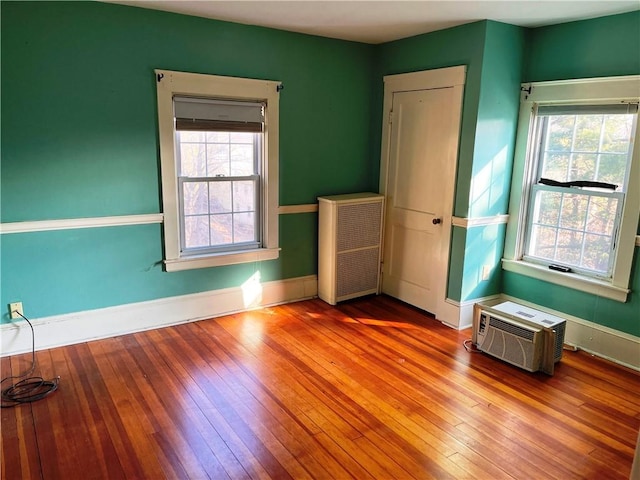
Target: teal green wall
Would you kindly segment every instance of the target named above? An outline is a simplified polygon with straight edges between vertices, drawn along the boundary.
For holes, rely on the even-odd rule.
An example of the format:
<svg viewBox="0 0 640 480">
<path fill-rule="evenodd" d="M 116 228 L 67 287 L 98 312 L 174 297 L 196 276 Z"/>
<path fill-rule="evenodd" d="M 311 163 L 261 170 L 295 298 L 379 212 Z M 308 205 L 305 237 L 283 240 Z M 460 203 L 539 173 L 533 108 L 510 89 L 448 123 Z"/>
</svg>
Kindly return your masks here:
<svg viewBox="0 0 640 480">
<path fill-rule="evenodd" d="M 504 241 L 506 228 L 506 224 L 464 228 L 454 226 L 452 234 L 452 252 L 463 252 L 460 258 L 452 259 L 452 265 L 460 264 L 460 268 L 451 268 L 447 293 L 448 298 L 455 299 L 472 300 L 501 292 L 502 275 L 500 264 L 504 247 Z M 483 266 L 489 266 L 489 277 L 483 281 Z"/>
<path fill-rule="evenodd" d="M 263 282 L 283 278 L 285 274 L 291 277 L 305 276 L 316 271 L 317 214 L 283 215 L 280 224 L 282 255 L 277 261 L 250 263 L 239 265 L 172 273 L 163 272 L 160 262 L 162 258 L 161 225 L 143 225 L 69 230 L 3 235 L 1 252 L 3 303 L 19 300 L 23 302 L 27 316 L 35 318 L 199 292 L 219 289 L 241 284 L 259 270 Z"/>
<path fill-rule="evenodd" d="M 490 217 L 507 213 L 511 178 L 516 129 L 519 110 L 520 88 L 525 47 L 525 29 L 507 24 L 488 21 L 486 27 L 478 111 L 471 174 L 468 179 L 458 178 L 458 199 L 466 197 L 468 218 Z M 501 262 L 504 246 L 504 237 L 506 229 L 504 225 L 490 225 L 467 228 L 464 255 L 457 257 L 463 261 L 461 276 L 463 280 L 458 291 L 449 285 L 450 299 L 467 301 L 501 293 Z M 491 272 L 487 280 L 483 280 L 482 271 L 486 266 Z M 451 261 L 450 273 L 454 271 L 458 262 Z"/>
<path fill-rule="evenodd" d="M 525 300 L 617 330 L 640 337 L 640 272 L 638 267 L 638 248 L 636 248 L 636 256 L 632 273 L 631 287 L 632 291 L 629 295 L 626 303 L 623 303 L 589 294 L 565 287 L 509 272 L 503 271 L 504 293 Z"/>
<path fill-rule="evenodd" d="M 467 212 L 466 216 L 473 218 L 493 216 L 507 213 L 508 208 L 512 163 L 520 99 L 520 90 L 525 44 L 525 30 L 519 27 L 497 22 L 487 21 L 486 27 L 477 121 L 470 183 L 465 183 L 464 188 L 460 188 L 462 179 L 459 179 L 460 198 L 466 195 Z"/>
<path fill-rule="evenodd" d="M 455 217 L 474 218 L 506 213 L 521 80 L 531 81 L 640 73 L 640 12 L 529 30 L 488 20 L 375 46 L 104 3 L 84 2 L 1 2 L 2 146 L 0 221 L 11 222 L 153 213 L 161 213 L 154 68 L 283 81 L 281 108 L 280 205 L 314 203 L 317 196 L 378 188 L 384 75 L 459 65 L 467 65 L 454 210 Z M 162 272 L 161 226 L 149 225 L 0 235 L 0 306 L 21 299 L 28 315 L 41 317 L 236 286 L 259 270 L 265 282 L 317 273 L 317 218 L 316 214 L 280 215 L 281 258 L 275 261 L 171 273 Z M 637 248 L 630 301 L 622 304 L 498 270 L 504 239 L 504 226 L 453 228 L 448 289 L 450 299 L 464 301 L 503 292 L 636 335 L 640 335 L 638 252 Z M 483 265 L 492 266 L 489 280 L 480 280 Z"/>
<path fill-rule="evenodd" d="M 640 74 L 640 11 L 631 13 L 534 29 L 529 32 L 525 65 L 525 81 L 535 81 Z M 636 247 L 634 256 L 632 278 L 630 287 L 632 291 L 626 303 L 617 302 L 509 272 L 503 272 L 503 293 L 539 304 L 640 337 L 640 267 L 640 249 Z"/>
<path fill-rule="evenodd" d="M 529 31 L 526 67 L 523 81 L 539 81 L 626 75 L 634 75 L 640 73 L 640 11 L 538 28 Z"/>
<path fill-rule="evenodd" d="M 1 65 L 2 162 L 1 167 L 1 221 L 9 222 L 154 213 L 161 212 L 154 68 L 283 81 L 285 88 L 281 94 L 280 205 L 314 203 L 319 195 L 372 190 L 372 174 L 369 132 L 374 46 L 130 7 L 93 2 L 2 2 Z M 0 236 L 2 321 L 7 321 L 6 303 L 21 300 L 28 316 L 39 317 L 236 286 L 259 269 L 265 281 L 317 273 L 317 214 L 280 216 L 281 257 L 277 261 L 171 273 L 162 272 L 162 242 L 160 225 L 56 231 Z"/>
</svg>

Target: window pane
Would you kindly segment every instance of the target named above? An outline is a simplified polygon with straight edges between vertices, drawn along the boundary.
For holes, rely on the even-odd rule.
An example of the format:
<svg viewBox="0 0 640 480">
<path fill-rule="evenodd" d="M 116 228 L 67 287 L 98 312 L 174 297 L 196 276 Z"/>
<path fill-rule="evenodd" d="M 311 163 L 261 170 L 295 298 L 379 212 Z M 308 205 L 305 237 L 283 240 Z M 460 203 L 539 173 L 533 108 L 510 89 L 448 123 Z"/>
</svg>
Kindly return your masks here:
<svg viewBox="0 0 640 480">
<path fill-rule="evenodd" d="M 209 238 L 208 215 L 200 215 L 198 216 L 185 217 L 185 247 L 190 248 L 205 247 L 209 246 Z"/>
<path fill-rule="evenodd" d="M 631 136 L 634 115 L 605 115 L 605 121 L 601 151 L 606 152 L 611 152 L 627 154 L 629 149 L 629 140 Z"/>
<path fill-rule="evenodd" d="M 556 252 L 554 260 L 562 264 L 579 266 L 580 264 L 582 249 L 582 243 L 584 239 L 584 234 L 581 232 L 562 229 L 558 231 L 558 236 Z"/>
<path fill-rule="evenodd" d="M 213 213 L 229 213 L 232 211 L 231 182 L 210 182 L 209 204 L 210 212 Z"/>
<path fill-rule="evenodd" d="M 183 206 L 185 215 L 208 214 L 207 195 L 208 195 L 206 182 L 185 182 L 183 185 Z"/>
<path fill-rule="evenodd" d="M 255 229 L 255 214 L 251 212 L 241 213 L 234 214 L 234 242 L 251 242 L 256 240 Z"/>
<path fill-rule="evenodd" d="M 627 163 L 627 154 L 601 154 L 599 160 L 599 167 L 597 176 L 597 180 L 600 181 L 615 184 L 620 188 L 624 186 L 624 180 L 626 175 Z"/>
<path fill-rule="evenodd" d="M 196 131 L 179 131 L 178 134 L 179 134 L 180 142 L 200 142 L 204 141 L 204 133 Z"/>
<path fill-rule="evenodd" d="M 206 155 L 204 145 L 199 143 L 180 143 L 180 176 L 191 177 L 206 176 Z"/>
<path fill-rule="evenodd" d="M 250 132 L 230 132 L 230 142 L 235 143 L 246 143 L 253 144 L 255 134 Z"/>
<path fill-rule="evenodd" d="M 535 223 L 556 226 L 559 220 L 559 215 L 562 197 L 562 194 L 557 192 L 539 191 L 536 198 L 537 204 L 536 213 L 533 220 Z"/>
<path fill-rule="evenodd" d="M 228 144 L 212 143 L 214 144 L 207 144 L 207 176 L 211 177 L 221 175 L 228 176 L 230 175 L 229 160 L 229 154 L 230 150 Z"/>
<path fill-rule="evenodd" d="M 588 201 L 588 197 L 584 195 L 574 194 L 563 194 L 560 216 L 560 227 L 579 229 L 583 229 L 586 219 Z"/>
<path fill-rule="evenodd" d="M 212 215 L 210 219 L 211 245 L 217 246 L 221 245 L 230 244 L 233 242 L 232 229 L 232 214 L 221 214 L 219 215 Z"/>
<path fill-rule="evenodd" d="M 573 150 L 576 151 L 593 152 L 597 151 L 599 146 L 601 129 L 604 115 L 578 115 L 576 118 L 576 128 L 574 145 Z"/>
<path fill-rule="evenodd" d="M 233 210 L 236 212 L 240 212 L 255 211 L 255 183 L 252 181 L 238 181 L 233 183 Z"/>
<path fill-rule="evenodd" d="M 597 154 L 588 154 L 580 153 L 578 154 L 573 154 L 571 164 L 568 181 L 581 180 L 595 180 L 596 174 Z"/>
<path fill-rule="evenodd" d="M 231 175 L 238 176 L 254 175 L 254 148 L 252 143 L 250 144 L 232 144 L 230 149 L 231 171 Z"/>
<path fill-rule="evenodd" d="M 585 268 L 605 273 L 609 271 L 611 237 L 602 236 L 587 234 L 585 237 L 585 248 L 582 266 Z"/>
<path fill-rule="evenodd" d="M 547 138 L 547 150 L 560 151 L 570 151 L 572 146 L 573 131 L 575 120 L 575 116 L 554 116 L 549 117 Z"/>
<path fill-rule="evenodd" d="M 591 233 L 595 233 L 611 237 L 613 233 L 616 217 L 618 202 L 618 198 L 596 197 L 592 197 L 589 203 L 586 230 Z"/>
<path fill-rule="evenodd" d="M 531 245 L 529 254 L 536 257 L 546 259 L 553 260 L 555 255 L 555 249 L 557 233 L 557 229 L 555 228 L 538 226 L 536 225 L 533 229 L 531 241 Z"/>
<path fill-rule="evenodd" d="M 570 154 L 547 153 L 544 158 L 543 166 L 542 170 L 541 177 L 563 182 L 567 181 L 569 176 Z"/>
<path fill-rule="evenodd" d="M 206 132 L 206 141 L 212 143 L 228 143 L 229 141 L 229 132 Z"/>
</svg>

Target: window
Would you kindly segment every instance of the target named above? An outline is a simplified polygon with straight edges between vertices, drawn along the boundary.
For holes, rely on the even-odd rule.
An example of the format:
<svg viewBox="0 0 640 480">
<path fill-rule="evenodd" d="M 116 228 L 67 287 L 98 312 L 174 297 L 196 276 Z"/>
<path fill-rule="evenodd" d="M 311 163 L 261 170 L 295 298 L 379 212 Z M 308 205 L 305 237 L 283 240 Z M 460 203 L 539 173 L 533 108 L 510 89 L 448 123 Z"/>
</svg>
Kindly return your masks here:
<svg viewBox="0 0 640 480">
<path fill-rule="evenodd" d="M 278 257 L 278 226 L 277 222 L 278 192 L 278 82 L 164 71 L 157 70 L 159 131 L 162 174 L 165 240 L 165 267 L 170 271 L 273 259 Z"/>
<path fill-rule="evenodd" d="M 537 164 L 536 173 L 530 192 L 530 209 L 528 213 L 525 240 L 525 259 L 547 265 L 559 265 L 588 275 L 607 278 L 611 277 L 621 214 L 630 163 L 631 143 L 637 115 L 628 112 L 638 105 L 565 105 L 539 106 L 535 115 L 534 135 L 538 137 L 531 161 Z"/>
<path fill-rule="evenodd" d="M 524 85 L 512 189 L 511 212 L 503 265 L 505 269 L 622 301 L 626 298 L 640 205 L 638 190 L 638 152 L 633 149 L 637 134 L 638 99 L 637 92 L 638 77 L 538 83 Z"/>
</svg>

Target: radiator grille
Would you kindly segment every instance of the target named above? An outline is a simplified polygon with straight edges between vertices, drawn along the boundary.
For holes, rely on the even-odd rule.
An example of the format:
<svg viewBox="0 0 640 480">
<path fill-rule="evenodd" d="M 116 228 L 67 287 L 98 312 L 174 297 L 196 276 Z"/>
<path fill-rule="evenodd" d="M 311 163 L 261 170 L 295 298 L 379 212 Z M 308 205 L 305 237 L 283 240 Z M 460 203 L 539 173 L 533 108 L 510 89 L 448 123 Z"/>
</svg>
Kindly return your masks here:
<svg viewBox="0 0 640 480">
<path fill-rule="evenodd" d="M 374 203 L 353 204 L 341 205 L 338 207 L 337 234 L 337 252 L 354 249 L 376 246 L 380 243 L 382 202 L 376 202 Z"/>
<path fill-rule="evenodd" d="M 343 296 L 352 295 L 360 292 L 373 291 L 377 290 L 377 284 L 379 264 L 379 248 L 373 248 L 342 253 L 337 254 L 337 276 L 336 293 L 338 298 Z"/>
<path fill-rule="evenodd" d="M 534 336 L 535 332 L 519 326 L 512 323 L 506 322 L 495 317 L 490 317 L 490 325 L 495 328 L 512 334 L 525 339 L 529 341 L 533 341 Z"/>
</svg>

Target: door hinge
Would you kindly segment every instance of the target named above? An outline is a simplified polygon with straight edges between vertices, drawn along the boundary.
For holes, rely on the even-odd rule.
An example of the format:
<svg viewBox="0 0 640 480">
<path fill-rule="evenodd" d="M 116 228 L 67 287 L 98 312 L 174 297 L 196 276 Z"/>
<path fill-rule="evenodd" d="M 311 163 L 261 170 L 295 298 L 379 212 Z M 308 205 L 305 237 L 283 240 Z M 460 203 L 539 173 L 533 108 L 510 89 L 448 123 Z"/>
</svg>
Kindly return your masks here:
<svg viewBox="0 0 640 480">
<path fill-rule="evenodd" d="M 389 118 L 388 120 L 389 124 L 392 124 L 393 122 L 393 110 L 390 110 L 389 114 Z"/>
</svg>

